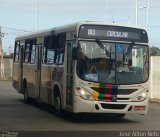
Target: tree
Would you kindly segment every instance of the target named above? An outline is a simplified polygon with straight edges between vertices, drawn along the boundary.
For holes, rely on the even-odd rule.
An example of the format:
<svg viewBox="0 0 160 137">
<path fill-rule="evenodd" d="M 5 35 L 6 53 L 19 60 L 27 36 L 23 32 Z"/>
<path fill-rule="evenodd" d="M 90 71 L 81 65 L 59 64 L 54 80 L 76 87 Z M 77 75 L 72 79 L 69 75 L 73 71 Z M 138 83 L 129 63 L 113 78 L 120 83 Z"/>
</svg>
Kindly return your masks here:
<svg viewBox="0 0 160 137">
<path fill-rule="evenodd" d="M 151 47 L 150 50 L 150 55 L 153 56 L 160 56 L 160 49 L 157 47 Z"/>
</svg>

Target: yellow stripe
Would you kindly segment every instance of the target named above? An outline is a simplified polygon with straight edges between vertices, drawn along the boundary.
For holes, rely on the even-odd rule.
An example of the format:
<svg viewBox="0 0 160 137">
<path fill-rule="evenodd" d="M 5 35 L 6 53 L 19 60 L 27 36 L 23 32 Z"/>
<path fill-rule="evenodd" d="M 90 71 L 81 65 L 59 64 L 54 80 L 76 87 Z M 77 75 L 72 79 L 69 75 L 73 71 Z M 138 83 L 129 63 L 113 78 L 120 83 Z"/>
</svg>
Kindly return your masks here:
<svg viewBox="0 0 160 137">
<path fill-rule="evenodd" d="M 94 97 L 95 101 L 96 101 L 100 100 L 96 97 Z"/>
<path fill-rule="evenodd" d="M 94 96 L 95 101 L 98 101 L 99 93 L 93 90 L 92 92 L 93 98 Z"/>
<path fill-rule="evenodd" d="M 93 90 L 92 93 L 93 96 L 95 97 L 99 97 L 99 93 Z"/>
<path fill-rule="evenodd" d="M 94 83 L 92 84 L 96 87 L 99 87 L 101 85 L 98 83 Z"/>
</svg>

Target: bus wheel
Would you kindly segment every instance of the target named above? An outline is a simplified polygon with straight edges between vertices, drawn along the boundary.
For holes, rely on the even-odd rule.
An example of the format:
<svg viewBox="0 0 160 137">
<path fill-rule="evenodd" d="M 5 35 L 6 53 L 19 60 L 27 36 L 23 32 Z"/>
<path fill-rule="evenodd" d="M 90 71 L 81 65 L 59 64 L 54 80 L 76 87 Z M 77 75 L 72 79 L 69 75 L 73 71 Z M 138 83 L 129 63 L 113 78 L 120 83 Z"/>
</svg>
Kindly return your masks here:
<svg viewBox="0 0 160 137">
<path fill-rule="evenodd" d="M 23 89 L 24 93 L 24 102 L 27 103 L 28 103 L 28 91 L 26 86 L 24 86 L 24 91 Z"/>
<path fill-rule="evenodd" d="M 54 99 L 54 113 L 59 116 L 62 114 L 61 105 L 61 100 L 60 95 L 56 95 Z"/>
</svg>

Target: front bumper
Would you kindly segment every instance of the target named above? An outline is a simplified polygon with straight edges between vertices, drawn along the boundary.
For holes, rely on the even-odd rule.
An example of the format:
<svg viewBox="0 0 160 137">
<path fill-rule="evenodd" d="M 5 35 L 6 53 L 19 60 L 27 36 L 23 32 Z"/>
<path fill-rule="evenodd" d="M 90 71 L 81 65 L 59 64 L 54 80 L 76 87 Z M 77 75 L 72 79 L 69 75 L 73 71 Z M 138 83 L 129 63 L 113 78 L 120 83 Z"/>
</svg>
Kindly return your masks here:
<svg viewBox="0 0 160 137">
<path fill-rule="evenodd" d="M 125 114 L 129 113 L 142 114 L 147 114 L 148 107 L 148 103 L 149 99 L 145 99 L 144 101 L 140 102 L 111 102 L 95 101 L 90 101 L 82 99 L 80 96 L 75 96 L 74 99 L 74 108 L 73 112 L 76 113 L 106 113 Z M 144 108 L 146 109 L 138 109 L 140 110 L 135 109 L 138 107 Z"/>
</svg>

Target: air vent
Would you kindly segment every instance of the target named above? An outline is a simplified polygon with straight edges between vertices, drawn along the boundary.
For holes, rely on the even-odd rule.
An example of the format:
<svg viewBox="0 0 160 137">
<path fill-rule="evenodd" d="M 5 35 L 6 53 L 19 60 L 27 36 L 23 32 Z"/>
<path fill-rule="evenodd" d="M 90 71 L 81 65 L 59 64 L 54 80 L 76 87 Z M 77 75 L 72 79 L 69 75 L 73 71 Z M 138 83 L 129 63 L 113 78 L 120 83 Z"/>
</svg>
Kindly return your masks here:
<svg viewBox="0 0 160 137">
<path fill-rule="evenodd" d="M 109 104 L 101 103 L 102 108 L 105 109 L 118 109 L 116 110 L 120 109 L 124 109 L 126 106 L 126 104 Z"/>
<path fill-rule="evenodd" d="M 118 89 L 117 93 L 118 91 L 118 95 L 128 95 L 133 93 L 138 90 L 136 89 Z"/>
</svg>

